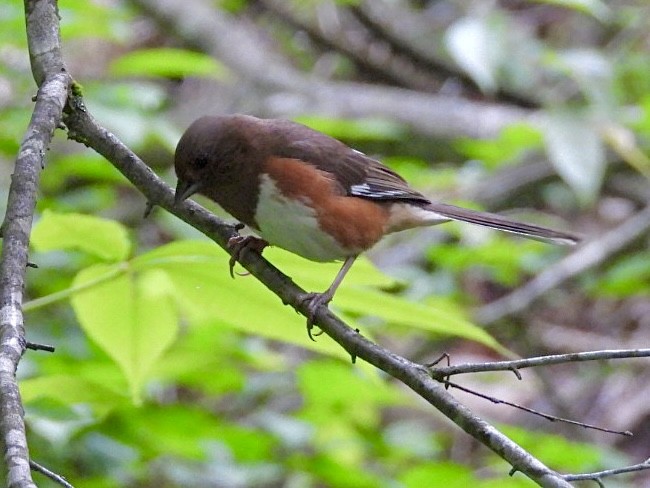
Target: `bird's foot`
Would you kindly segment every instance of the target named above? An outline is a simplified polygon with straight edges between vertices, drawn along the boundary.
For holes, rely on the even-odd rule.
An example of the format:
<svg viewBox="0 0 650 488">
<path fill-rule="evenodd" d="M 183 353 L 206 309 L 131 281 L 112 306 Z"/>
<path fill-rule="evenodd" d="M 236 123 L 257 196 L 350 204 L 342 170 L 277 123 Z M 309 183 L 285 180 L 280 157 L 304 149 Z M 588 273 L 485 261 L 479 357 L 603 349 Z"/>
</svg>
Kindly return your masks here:
<svg viewBox="0 0 650 488">
<path fill-rule="evenodd" d="M 252 236 L 243 236 L 237 235 L 229 238 L 227 245 L 231 252 L 231 257 L 229 261 L 229 268 L 230 276 L 234 278 L 234 267 L 236 263 L 240 258 L 244 252 L 251 250 L 261 253 L 264 248 L 268 246 L 268 242 L 262 239 Z"/>
<path fill-rule="evenodd" d="M 327 305 L 333 298 L 332 294 L 327 291 L 323 293 L 319 293 L 311 292 L 302 294 L 298 299 L 301 304 L 306 304 L 307 312 L 307 329 L 308 337 L 313 341 L 315 341 L 314 336 L 322 335 L 322 331 L 315 333 L 312 332 L 314 324 L 316 313 L 319 307 Z"/>
</svg>

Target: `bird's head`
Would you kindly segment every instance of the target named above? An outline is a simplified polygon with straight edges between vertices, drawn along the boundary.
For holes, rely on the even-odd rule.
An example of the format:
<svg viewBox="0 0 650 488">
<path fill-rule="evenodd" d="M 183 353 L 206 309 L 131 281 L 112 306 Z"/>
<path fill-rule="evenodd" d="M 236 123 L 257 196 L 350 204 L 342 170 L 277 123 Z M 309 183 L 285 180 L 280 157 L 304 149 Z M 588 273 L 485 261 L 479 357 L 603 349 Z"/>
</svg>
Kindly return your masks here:
<svg viewBox="0 0 650 488">
<path fill-rule="evenodd" d="M 196 193 L 212 194 L 218 191 L 220 187 L 233 183 L 237 180 L 237 168 L 245 159 L 247 154 L 251 149 L 247 127 L 250 123 L 245 116 L 207 116 L 198 119 L 190 125 L 180 139 L 175 152 L 175 169 L 178 180 L 175 195 L 176 205 Z"/>
</svg>

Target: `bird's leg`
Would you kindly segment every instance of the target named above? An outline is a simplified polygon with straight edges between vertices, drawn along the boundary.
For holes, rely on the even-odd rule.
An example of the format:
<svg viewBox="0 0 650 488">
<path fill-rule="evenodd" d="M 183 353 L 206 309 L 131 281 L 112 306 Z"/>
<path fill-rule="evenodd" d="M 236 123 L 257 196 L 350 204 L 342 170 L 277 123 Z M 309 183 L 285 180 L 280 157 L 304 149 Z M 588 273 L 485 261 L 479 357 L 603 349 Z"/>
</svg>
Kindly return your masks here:
<svg viewBox="0 0 650 488">
<path fill-rule="evenodd" d="M 323 305 L 326 305 L 332 300 L 337 289 L 350 269 L 357 257 L 356 255 L 346 258 L 341 268 L 332 283 L 326 291 L 322 293 L 313 292 L 304 294 L 299 297 L 299 301 L 302 303 L 307 303 L 307 332 L 309 337 L 312 341 L 314 340 L 312 332 L 316 313 L 319 307 Z"/>
<path fill-rule="evenodd" d="M 231 257 L 229 261 L 229 268 L 230 276 L 234 279 L 234 267 L 237 261 L 239 260 L 243 253 L 249 250 L 254 250 L 261 253 L 264 248 L 268 246 L 268 242 L 254 236 L 247 236 L 235 235 L 229 239 L 227 245 L 231 253 Z M 238 231 L 243 225 L 237 228 Z"/>
</svg>

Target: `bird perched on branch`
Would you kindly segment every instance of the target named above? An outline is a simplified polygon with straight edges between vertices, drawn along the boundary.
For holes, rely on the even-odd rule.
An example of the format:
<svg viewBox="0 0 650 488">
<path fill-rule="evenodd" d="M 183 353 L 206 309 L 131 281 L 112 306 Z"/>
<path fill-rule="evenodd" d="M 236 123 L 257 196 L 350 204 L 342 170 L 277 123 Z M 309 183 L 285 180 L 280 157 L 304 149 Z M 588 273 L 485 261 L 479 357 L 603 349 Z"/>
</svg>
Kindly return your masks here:
<svg viewBox="0 0 650 488">
<path fill-rule="evenodd" d="M 179 141 L 175 154 L 175 168 L 178 179 L 175 196 L 177 204 L 196 193 L 203 194 L 217 203 L 232 216 L 258 233 L 261 238 L 239 236 L 230 241 L 233 252 L 231 267 L 244 249 L 254 248 L 260 251 L 268 244 L 277 246 L 314 261 L 343 260 L 343 266 L 326 292 L 306 294 L 309 331 L 318 307 L 329 302 L 358 255 L 372 247 L 386 234 L 416 227 L 440 224 L 452 220 L 467 222 L 557 244 L 575 244 L 578 239 L 572 234 L 514 221 L 495 214 L 475 211 L 432 201 L 409 186 L 402 177 L 381 163 L 333 138 L 300 124 L 285 120 L 263 119 L 245 115 L 204 116 L 191 124 Z"/>
</svg>

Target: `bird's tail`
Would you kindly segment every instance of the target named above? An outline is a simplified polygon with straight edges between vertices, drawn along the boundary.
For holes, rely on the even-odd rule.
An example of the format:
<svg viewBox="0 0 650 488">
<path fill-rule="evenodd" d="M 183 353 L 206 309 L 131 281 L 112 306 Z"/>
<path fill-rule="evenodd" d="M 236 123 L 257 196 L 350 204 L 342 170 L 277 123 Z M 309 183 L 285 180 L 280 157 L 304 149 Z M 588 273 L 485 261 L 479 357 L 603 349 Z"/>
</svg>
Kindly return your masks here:
<svg viewBox="0 0 650 488">
<path fill-rule="evenodd" d="M 574 245 L 581 241 L 579 237 L 570 233 L 551 229 L 531 224 L 522 223 L 508 219 L 500 215 L 491 213 L 471 210 L 442 203 L 433 202 L 424 207 L 424 209 L 435 213 L 446 219 L 461 221 L 491 228 L 520 235 L 524 237 L 545 242 L 562 245 Z"/>
</svg>

